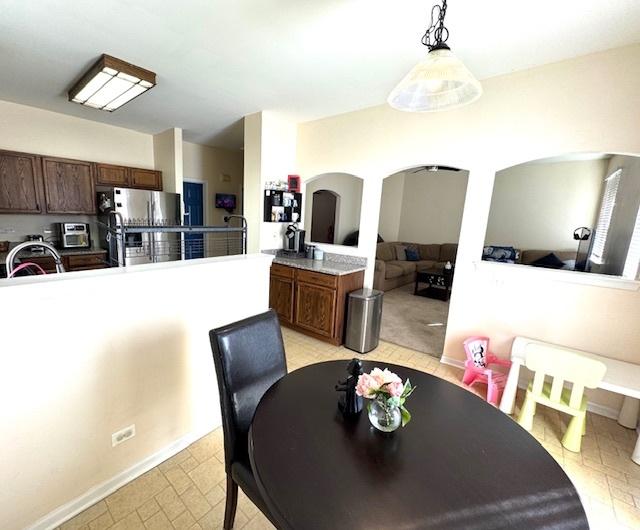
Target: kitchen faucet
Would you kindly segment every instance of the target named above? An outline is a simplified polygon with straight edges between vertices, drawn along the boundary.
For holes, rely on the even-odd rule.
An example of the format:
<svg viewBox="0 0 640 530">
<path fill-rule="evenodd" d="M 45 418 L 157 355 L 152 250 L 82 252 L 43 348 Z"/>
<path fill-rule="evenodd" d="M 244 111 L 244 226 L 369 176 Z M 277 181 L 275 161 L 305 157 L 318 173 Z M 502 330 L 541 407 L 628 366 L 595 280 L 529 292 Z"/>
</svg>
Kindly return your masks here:
<svg viewBox="0 0 640 530">
<path fill-rule="evenodd" d="M 16 246 L 9 252 L 6 258 L 6 266 L 7 278 L 11 277 L 14 271 L 14 262 L 15 258 L 20 251 L 32 247 L 38 247 L 46 249 L 52 256 L 54 260 L 56 268 L 56 272 L 59 273 L 65 272 L 62 262 L 62 258 L 55 248 L 49 243 L 38 241 L 27 241 Z"/>
</svg>

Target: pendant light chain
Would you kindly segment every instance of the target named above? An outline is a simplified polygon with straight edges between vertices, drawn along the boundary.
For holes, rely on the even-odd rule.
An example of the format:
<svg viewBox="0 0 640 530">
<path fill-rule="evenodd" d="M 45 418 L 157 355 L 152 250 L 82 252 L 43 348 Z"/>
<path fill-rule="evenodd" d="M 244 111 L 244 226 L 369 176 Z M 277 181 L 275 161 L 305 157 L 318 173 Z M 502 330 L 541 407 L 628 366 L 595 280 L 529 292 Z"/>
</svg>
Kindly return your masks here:
<svg viewBox="0 0 640 530">
<path fill-rule="evenodd" d="M 442 46 L 448 39 L 449 35 L 449 31 L 444 25 L 444 20 L 447 8 L 447 0 L 443 0 L 441 5 L 436 4 L 432 7 L 431 16 L 431 25 L 428 27 L 421 40 L 423 45 L 425 45 L 430 51 Z"/>
</svg>

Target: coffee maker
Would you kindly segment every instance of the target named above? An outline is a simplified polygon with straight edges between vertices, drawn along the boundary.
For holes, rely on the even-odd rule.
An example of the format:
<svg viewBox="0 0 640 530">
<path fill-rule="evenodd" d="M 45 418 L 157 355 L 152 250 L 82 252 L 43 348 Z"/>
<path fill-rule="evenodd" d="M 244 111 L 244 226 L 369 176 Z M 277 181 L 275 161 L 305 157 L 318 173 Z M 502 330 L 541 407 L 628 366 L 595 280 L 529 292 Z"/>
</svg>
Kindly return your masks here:
<svg viewBox="0 0 640 530">
<path fill-rule="evenodd" d="M 305 230 L 298 229 L 297 223 L 289 224 L 283 237 L 283 247 L 284 253 L 304 257 L 305 255 Z"/>
</svg>

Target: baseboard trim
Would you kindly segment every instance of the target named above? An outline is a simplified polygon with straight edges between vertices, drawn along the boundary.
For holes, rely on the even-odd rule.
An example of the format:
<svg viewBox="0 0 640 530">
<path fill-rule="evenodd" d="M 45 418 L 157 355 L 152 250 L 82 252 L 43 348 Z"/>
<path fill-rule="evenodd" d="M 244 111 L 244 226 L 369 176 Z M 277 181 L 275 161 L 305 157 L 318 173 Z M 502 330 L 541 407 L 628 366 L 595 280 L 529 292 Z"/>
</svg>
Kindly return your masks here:
<svg viewBox="0 0 640 530">
<path fill-rule="evenodd" d="M 587 404 L 587 410 L 593 413 L 617 420 L 619 412 L 619 410 L 613 408 L 589 401 Z M 464 369 L 464 362 L 460 360 L 443 355 L 441 358 L 442 363 L 459 368 Z M 521 377 L 518 383 L 518 388 L 525 389 L 529 382 L 526 379 L 526 375 L 521 374 Z"/>
<path fill-rule="evenodd" d="M 181 451 L 216 428 L 217 425 L 205 429 L 201 432 L 190 433 L 175 441 L 169 445 L 139 462 L 108 480 L 90 489 L 85 493 L 52 511 L 29 526 L 26 530 L 48 530 L 56 528 L 73 517 L 106 497 L 129 482 L 140 476 Z"/>
</svg>

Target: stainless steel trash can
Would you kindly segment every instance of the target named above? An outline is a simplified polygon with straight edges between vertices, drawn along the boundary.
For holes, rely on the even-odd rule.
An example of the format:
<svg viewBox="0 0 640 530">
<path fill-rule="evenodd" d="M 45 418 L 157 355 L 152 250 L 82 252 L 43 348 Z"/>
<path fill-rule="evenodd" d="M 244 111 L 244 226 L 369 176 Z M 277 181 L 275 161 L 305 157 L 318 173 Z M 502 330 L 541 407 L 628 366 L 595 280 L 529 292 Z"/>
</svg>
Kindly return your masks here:
<svg viewBox="0 0 640 530">
<path fill-rule="evenodd" d="M 362 353 L 366 353 L 374 349 L 378 346 L 381 323 L 383 296 L 384 292 L 371 289 L 361 289 L 348 294 L 346 334 L 345 346 L 350 349 Z"/>
</svg>

